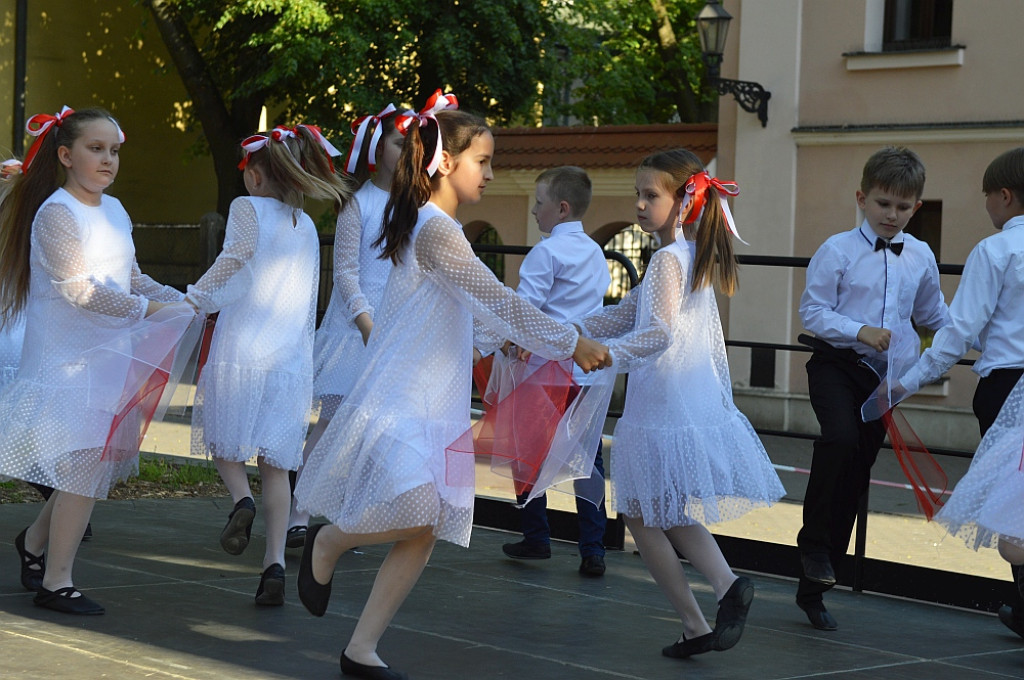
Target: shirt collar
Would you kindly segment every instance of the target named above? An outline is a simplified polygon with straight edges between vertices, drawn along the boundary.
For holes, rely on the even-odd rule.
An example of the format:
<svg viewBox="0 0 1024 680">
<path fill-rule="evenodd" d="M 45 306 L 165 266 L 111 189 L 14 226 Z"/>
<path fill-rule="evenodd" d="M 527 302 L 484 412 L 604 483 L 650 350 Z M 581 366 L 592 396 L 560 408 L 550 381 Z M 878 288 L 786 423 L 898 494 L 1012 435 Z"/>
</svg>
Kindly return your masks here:
<svg viewBox="0 0 1024 680">
<path fill-rule="evenodd" d="M 866 242 L 873 247 L 877 239 L 880 238 L 871 228 L 866 219 L 862 223 L 859 229 Z M 905 235 L 902 230 L 889 241 L 892 243 L 902 243 L 905 239 Z"/>
<path fill-rule="evenodd" d="M 1003 225 L 1002 230 L 1003 231 L 1020 226 L 1024 226 L 1024 215 L 1019 215 L 1010 219 Z"/>
<path fill-rule="evenodd" d="M 551 235 L 572 233 L 577 232 L 584 232 L 582 221 L 571 221 L 557 224 L 551 229 Z"/>
</svg>

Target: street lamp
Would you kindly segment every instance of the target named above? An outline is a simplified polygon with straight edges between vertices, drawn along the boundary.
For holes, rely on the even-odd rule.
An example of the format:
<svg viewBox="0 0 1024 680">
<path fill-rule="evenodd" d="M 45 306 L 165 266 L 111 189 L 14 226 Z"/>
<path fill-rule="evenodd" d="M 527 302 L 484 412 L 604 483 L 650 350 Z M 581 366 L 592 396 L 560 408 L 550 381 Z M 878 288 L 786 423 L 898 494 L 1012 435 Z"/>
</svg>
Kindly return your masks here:
<svg viewBox="0 0 1024 680">
<path fill-rule="evenodd" d="M 709 0 L 696 17 L 702 48 L 702 53 L 707 69 L 709 82 L 722 95 L 731 94 L 745 111 L 756 113 L 764 128 L 767 123 L 767 106 L 771 95 L 760 83 L 719 78 L 720 66 L 722 61 L 729 23 L 733 18 L 721 5 L 719 0 Z"/>
</svg>

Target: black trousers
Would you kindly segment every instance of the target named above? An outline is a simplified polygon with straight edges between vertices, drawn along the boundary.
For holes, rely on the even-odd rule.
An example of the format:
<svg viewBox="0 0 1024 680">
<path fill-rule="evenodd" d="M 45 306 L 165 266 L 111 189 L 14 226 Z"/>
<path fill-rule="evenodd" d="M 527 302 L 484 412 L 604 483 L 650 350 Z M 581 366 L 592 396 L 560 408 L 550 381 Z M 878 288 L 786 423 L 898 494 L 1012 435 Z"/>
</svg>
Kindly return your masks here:
<svg viewBox="0 0 1024 680">
<path fill-rule="evenodd" d="M 976 389 L 973 401 L 973 409 L 979 423 L 980 432 L 983 437 L 995 421 L 1006 399 L 1024 373 L 1024 369 L 1018 368 L 993 370 L 988 376 L 981 378 Z M 1010 604 L 1017 616 L 1024 616 L 1024 601 L 1018 592 L 1011 600 Z M 1011 571 L 1015 583 L 1019 582 L 1019 573 L 1021 566 L 1011 565 Z"/>
<path fill-rule="evenodd" d="M 848 549 L 860 499 L 869 486 L 871 469 L 886 434 L 881 421 L 861 422 L 860 407 L 878 386 L 880 379 L 870 368 L 858 362 L 859 356 L 851 350 L 839 350 L 826 345 L 824 349 L 816 349 L 806 366 L 810 400 L 822 433 L 814 443 L 811 470 L 803 507 L 803 525 L 796 539 L 801 553 L 828 558 L 836 568 Z M 800 578 L 796 600 L 802 604 L 821 601 L 823 593 L 832 587 Z"/>
</svg>

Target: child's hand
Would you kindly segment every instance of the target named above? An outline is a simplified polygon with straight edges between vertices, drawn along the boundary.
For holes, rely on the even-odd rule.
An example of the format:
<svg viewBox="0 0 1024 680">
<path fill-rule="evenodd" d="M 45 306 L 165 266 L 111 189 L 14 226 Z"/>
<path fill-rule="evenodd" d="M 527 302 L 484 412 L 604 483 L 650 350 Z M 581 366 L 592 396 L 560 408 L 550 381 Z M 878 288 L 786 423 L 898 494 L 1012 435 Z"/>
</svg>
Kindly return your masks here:
<svg viewBox="0 0 1024 680">
<path fill-rule="evenodd" d="M 355 325 L 360 332 L 365 346 L 368 342 L 369 337 L 372 331 L 373 325 L 373 321 L 369 314 L 365 312 L 358 315 L 354 320 Z"/>
<path fill-rule="evenodd" d="M 857 335 L 857 340 L 880 352 L 887 350 L 890 344 L 891 336 L 891 331 L 887 329 L 872 327 L 864 325 L 859 331 Z"/>
<path fill-rule="evenodd" d="M 474 347 L 472 355 L 472 365 L 475 367 L 482 359 L 482 355 L 478 349 Z"/>
<path fill-rule="evenodd" d="M 612 359 L 608 347 L 593 340 L 580 336 L 573 355 L 573 359 L 582 369 L 586 373 L 606 367 L 612 366 Z"/>
</svg>

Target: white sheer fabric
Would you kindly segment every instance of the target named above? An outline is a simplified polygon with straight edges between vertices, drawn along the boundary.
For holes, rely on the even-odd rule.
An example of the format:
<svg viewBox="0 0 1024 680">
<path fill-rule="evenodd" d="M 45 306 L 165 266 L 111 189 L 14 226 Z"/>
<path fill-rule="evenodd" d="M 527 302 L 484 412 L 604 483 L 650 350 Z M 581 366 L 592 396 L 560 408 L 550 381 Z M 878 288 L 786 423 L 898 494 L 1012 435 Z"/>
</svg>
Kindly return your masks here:
<svg viewBox="0 0 1024 680">
<path fill-rule="evenodd" d="M 20 315 L 13 319 L 0 330 L 0 390 L 13 382 L 17 375 L 22 352 L 25 329 L 24 315 Z"/>
<path fill-rule="evenodd" d="M 312 352 L 318 281 L 319 241 L 314 224 L 308 216 L 275 199 L 263 197 L 239 197 L 231 204 L 223 252 L 198 282 L 189 288 L 188 297 L 208 313 L 219 311 L 209 356 L 198 381 L 192 420 L 192 453 L 239 461 L 262 455 L 268 463 L 281 469 L 298 469 L 312 395 Z"/>
<path fill-rule="evenodd" d="M 338 217 L 334 250 L 334 287 L 329 305 L 316 335 L 314 353 L 314 398 L 320 401 L 324 416 L 331 417 L 339 402 L 349 391 L 362 370 L 367 359 L 361 333 L 354 323 L 355 317 L 364 312 L 372 317 L 380 304 L 387 278 L 392 268 L 390 260 L 380 260 L 381 248 L 371 245 L 380 235 L 388 193 L 367 181 L 357 192 Z"/>
<path fill-rule="evenodd" d="M 472 338 L 474 314 L 494 335 L 509 338 L 522 347 L 549 358 L 562 359 L 572 356 L 578 336 L 574 328 L 558 324 L 502 285 L 474 254 L 459 224 L 430 202 L 422 208 L 410 243 L 402 252 L 402 263 L 392 269 L 367 350 L 368 363 L 308 459 L 295 493 L 301 508 L 324 516 L 344 531 L 356 534 L 430 525 L 438 538 L 465 546 L 470 542 L 474 488 L 450 485 L 446 477 L 445 448 L 469 428 Z M 465 456 L 462 464 L 472 469 L 472 456 Z"/>
<path fill-rule="evenodd" d="M 694 244 L 680 239 L 656 252 L 641 284 L 620 303 L 580 322 L 585 334 L 608 343 L 617 372 L 631 372 L 623 415 L 616 426 L 611 461 L 612 504 L 615 511 L 643 519 L 645 525 L 663 528 L 728 521 L 758 507 L 769 506 L 786 494 L 764 448 L 745 416 L 734 406 L 722 328 L 712 287 L 690 291 Z"/>
<path fill-rule="evenodd" d="M 133 334 L 148 323 L 142 320 L 148 304 L 147 298 L 168 302 L 182 299 L 179 291 L 157 284 L 139 271 L 131 235 L 132 223 L 118 200 L 104 195 L 100 206 L 86 206 L 60 188 L 42 204 L 32 223 L 29 296 L 25 313 L 24 347 L 18 377 L 0 396 L 0 473 L 82 495 L 104 498 L 112 484 L 137 469 L 137 451 L 106 458 L 103 453 L 115 413 L 121 408 L 133 347 Z"/>
<path fill-rule="evenodd" d="M 983 438 L 967 472 L 957 485 L 949 499 L 934 519 L 970 548 L 976 550 L 981 547 L 996 548 L 1000 536 L 1018 545 L 1024 545 L 1024 378 L 1014 388 L 1006 400 L 995 422 Z"/>
</svg>

